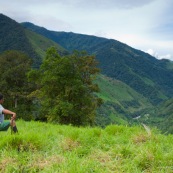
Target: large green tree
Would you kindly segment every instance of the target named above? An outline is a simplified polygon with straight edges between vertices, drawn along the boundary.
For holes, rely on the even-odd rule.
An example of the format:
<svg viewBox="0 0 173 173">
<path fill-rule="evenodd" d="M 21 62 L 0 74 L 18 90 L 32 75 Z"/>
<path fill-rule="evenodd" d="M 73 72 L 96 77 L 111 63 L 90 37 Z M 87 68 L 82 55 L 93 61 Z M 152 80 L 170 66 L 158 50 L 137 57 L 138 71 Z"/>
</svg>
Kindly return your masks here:
<svg viewBox="0 0 173 173">
<path fill-rule="evenodd" d="M 10 109 L 14 109 L 19 113 L 18 117 L 22 117 L 24 118 L 26 111 L 30 108 L 31 100 L 27 97 L 29 93 L 33 90 L 33 85 L 27 81 L 27 74 L 31 69 L 31 63 L 32 63 L 30 58 L 24 54 L 18 51 L 7 51 L 0 55 L 0 80 L 1 78 L 0 87 L 0 92 L 5 96 L 5 100 L 4 104 Z"/>
<path fill-rule="evenodd" d="M 34 92 L 34 95 L 37 95 L 41 103 L 41 117 L 46 118 L 51 121 L 54 121 L 65 124 L 82 125 L 93 124 L 95 119 L 96 111 L 97 108 L 101 102 L 101 101 L 94 93 L 99 91 L 98 85 L 93 83 L 96 76 L 99 72 L 99 70 L 97 67 L 97 62 L 94 56 L 91 56 L 86 53 L 82 52 L 75 52 L 71 55 L 61 57 L 54 48 L 50 48 L 47 52 L 47 54 L 39 70 L 33 70 L 29 73 L 29 77 L 31 81 L 35 81 L 38 87 L 38 90 Z"/>
</svg>

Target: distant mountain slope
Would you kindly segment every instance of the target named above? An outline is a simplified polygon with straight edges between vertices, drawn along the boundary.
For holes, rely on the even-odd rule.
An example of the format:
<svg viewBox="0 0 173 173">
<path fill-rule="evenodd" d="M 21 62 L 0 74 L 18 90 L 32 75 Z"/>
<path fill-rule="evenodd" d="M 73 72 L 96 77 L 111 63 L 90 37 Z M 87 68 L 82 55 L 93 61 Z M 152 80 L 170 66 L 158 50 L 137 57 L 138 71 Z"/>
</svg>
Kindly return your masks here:
<svg viewBox="0 0 173 173">
<path fill-rule="evenodd" d="M 125 44 L 119 42 L 115 40 L 79 34 L 71 33 L 50 31 L 46 29 L 27 22 L 28 23 L 22 23 L 22 25 L 28 28 L 37 33 L 41 34 L 50 39 L 51 39 L 59 44 L 69 51 L 76 50 L 85 50 L 92 54 L 95 54 L 97 59 L 100 63 L 100 67 L 103 74 L 118 80 L 122 81 L 131 87 L 136 91 L 148 99 L 151 103 L 155 105 L 169 98 L 173 97 L 173 70 L 171 62 L 158 60 L 148 54 L 141 51 L 135 49 Z"/>
<path fill-rule="evenodd" d="M 93 36 L 91 36 L 80 34 L 75 34 L 71 32 L 67 33 L 68 32 L 60 32 L 50 31 L 43 27 L 40 27 L 33 24 L 29 22 L 25 22 L 21 24 L 23 25 L 23 26 L 39 34 L 43 35 L 48 38 L 59 44 L 63 47 L 69 51 L 78 50 L 85 50 L 89 52 L 90 48 L 91 50 L 93 46 L 94 46 L 104 42 L 108 39 L 105 38 L 101 38 Z"/>
<path fill-rule="evenodd" d="M 10 18 L 2 14 L 0 14 L 0 53 L 1 53 L 8 50 L 17 50 L 22 52 L 26 54 L 31 58 L 32 58 L 34 62 L 33 67 L 39 67 L 47 49 L 52 46 L 56 47 L 59 53 L 62 54 L 66 54 L 67 52 L 66 50 L 56 43 L 42 35 L 37 34 L 27 29 L 26 29 L 18 23 Z"/>
<path fill-rule="evenodd" d="M 25 53 L 35 60 L 35 67 L 38 67 L 42 60 L 45 55 L 47 49 L 52 46 L 56 47 L 59 53 L 63 55 L 67 54 L 75 49 L 82 50 L 86 50 L 91 53 L 97 53 L 96 50 L 104 47 L 103 45 L 108 41 L 108 39 L 91 36 L 88 36 L 80 34 L 76 34 L 70 33 L 68 34 L 64 32 L 60 33 L 56 32 L 50 32 L 44 28 L 40 28 L 32 24 L 28 23 L 27 24 L 42 32 L 35 32 L 24 27 L 19 24 L 13 20 L 3 15 L 0 15 L 1 23 L 1 31 L 0 40 L 1 46 L 0 53 L 12 49 L 19 50 Z M 100 75 L 96 81 L 99 85 L 101 89 L 99 96 L 104 99 L 104 103 L 98 111 L 97 121 L 96 123 L 102 126 L 112 123 L 124 124 L 128 124 L 136 114 L 145 110 L 152 106 L 148 100 L 139 93 L 135 91 L 126 84 L 122 82 L 115 79 Z M 60 42 L 61 46 L 57 43 Z M 6 34 L 6 40 L 4 38 Z M 76 42 L 73 41 L 75 38 Z M 99 48 L 98 45 L 102 46 Z M 101 67 L 103 64 L 100 64 Z"/>
<path fill-rule="evenodd" d="M 19 50 L 27 54 L 35 60 L 35 66 L 41 63 L 42 59 L 45 55 L 45 51 L 51 46 L 55 46 L 60 54 L 66 54 L 76 49 L 79 50 L 85 50 L 92 54 L 95 54 L 100 64 L 101 72 L 105 75 L 100 75 L 97 80 L 97 82 L 102 90 L 99 96 L 104 99 L 104 103 L 98 111 L 100 116 L 97 117 L 97 123 L 104 126 L 106 124 L 114 123 L 125 124 L 129 123 L 133 117 L 140 115 L 144 115 L 145 113 L 155 111 L 158 115 L 158 116 L 151 113 L 153 117 L 162 120 L 167 123 L 166 118 L 172 122 L 172 114 L 170 113 L 172 108 L 163 115 L 159 114 L 165 110 L 167 110 L 164 106 L 159 110 L 153 108 L 151 104 L 157 104 L 169 98 L 173 97 L 173 62 L 166 60 L 159 60 L 143 52 L 132 48 L 115 40 L 79 34 L 50 31 L 44 28 L 28 23 L 23 23 L 22 26 L 13 20 L 1 14 L 0 15 L 0 53 L 11 49 Z"/>
<path fill-rule="evenodd" d="M 34 49 L 37 54 L 43 58 L 44 57 L 45 57 L 47 49 L 53 46 L 54 47 L 57 49 L 59 54 L 62 55 L 68 54 L 68 51 L 64 49 L 64 48 L 53 41 L 39 34 L 35 34 L 37 33 L 31 31 L 27 29 L 25 29 L 26 36 Z"/>
<path fill-rule="evenodd" d="M 170 99 L 164 102 L 158 106 L 154 113 L 155 114 L 151 114 L 150 122 L 148 123 L 153 124 L 155 125 L 165 133 L 172 133 L 173 135 L 173 98 L 171 99 Z"/>
<path fill-rule="evenodd" d="M 101 125 L 102 126 L 107 125 L 112 123 L 121 124 L 128 124 L 133 121 L 131 119 L 135 117 L 145 113 L 146 110 L 151 109 L 152 109 L 152 106 L 148 100 L 124 83 L 115 79 L 107 77 L 103 75 L 99 75 L 96 81 L 100 88 L 100 93 L 97 95 L 104 100 L 104 103 L 98 111 L 99 113 L 97 119 L 97 124 Z"/>
<path fill-rule="evenodd" d="M 1 53 L 8 50 L 18 50 L 23 52 L 29 56 L 29 57 L 33 58 L 35 66 L 37 66 L 41 63 L 40 62 L 41 57 L 35 52 L 25 34 L 25 31 L 23 27 L 15 21 L 2 14 L 0 14 L 0 53 Z"/>
</svg>

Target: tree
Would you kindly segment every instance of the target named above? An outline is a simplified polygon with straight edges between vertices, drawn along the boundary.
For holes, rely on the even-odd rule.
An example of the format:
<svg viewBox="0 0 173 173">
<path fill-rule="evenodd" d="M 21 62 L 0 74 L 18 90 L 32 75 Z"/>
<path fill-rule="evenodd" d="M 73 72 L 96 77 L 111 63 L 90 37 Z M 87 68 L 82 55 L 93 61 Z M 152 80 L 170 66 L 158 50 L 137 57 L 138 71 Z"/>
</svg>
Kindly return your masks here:
<svg viewBox="0 0 173 173">
<path fill-rule="evenodd" d="M 31 63 L 32 63 L 30 58 L 24 54 L 18 51 L 7 51 L 0 55 L 0 80 L 1 78 L 0 87 L 0 92 L 4 94 L 5 98 L 5 104 L 9 106 L 7 107 L 14 108 L 20 110 L 20 113 L 22 117 L 25 113 L 21 111 L 22 109 L 25 111 L 29 108 L 29 104 L 31 104 L 31 100 L 27 99 L 27 95 L 33 90 L 30 83 L 28 83 L 27 77 L 26 75 L 29 70 L 30 72 L 31 67 Z M 18 107 L 18 101 L 20 101 L 20 105 Z"/>
<path fill-rule="evenodd" d="M 46 117 L 50 121 L 54 121 L 65 124 L 81 125 L 92 124 L 94 121 L 96 113 L 96 109 L 102 101 L 93 93 L 100 91 L 96 83 L 94 85 L 93 81 L 98 73 L 99 73 L 99 69 L 97 67 L 97 63 L 94 56 L 91 56 L 86 53 L 82 52 L 75 52 L 71 55 L 60 57 L 54 48 L 50 48 L 47 52 L 46 56 L 39 70 L 32 70 L 29 74 L 30 80 L 34 80 L 38 86 L 38 90 L 35 92 L 39 99 L 40 99 L 42 111 L 41 110 L 42 117 Z"/>
</svg>

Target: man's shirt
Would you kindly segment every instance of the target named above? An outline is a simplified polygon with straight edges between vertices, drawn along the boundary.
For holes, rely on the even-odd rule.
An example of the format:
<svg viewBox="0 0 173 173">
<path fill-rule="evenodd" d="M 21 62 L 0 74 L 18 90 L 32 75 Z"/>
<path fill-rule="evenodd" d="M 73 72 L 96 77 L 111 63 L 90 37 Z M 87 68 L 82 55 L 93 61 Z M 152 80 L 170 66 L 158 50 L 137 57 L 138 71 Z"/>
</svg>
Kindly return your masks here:
<svg viewBox="0 0 173 173">
<path fill-rule="evenodd" d="M 1 124 L 4 120 L 4 116 L 3 111 L 4 109 L 2 105 L 0 103 L 0 122 Z"/>
</svg>

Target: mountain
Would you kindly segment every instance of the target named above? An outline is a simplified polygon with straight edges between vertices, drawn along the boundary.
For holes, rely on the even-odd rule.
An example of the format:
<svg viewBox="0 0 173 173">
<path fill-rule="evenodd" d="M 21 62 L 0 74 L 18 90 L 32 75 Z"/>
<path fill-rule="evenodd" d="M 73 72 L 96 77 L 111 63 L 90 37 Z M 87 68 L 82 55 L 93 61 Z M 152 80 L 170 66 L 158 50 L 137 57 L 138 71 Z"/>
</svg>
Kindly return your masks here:
<svg viewBox="0 0 173 173">
<path fill-rule="evenodd" d="M 147 123 L 151 125 L 155 126 L 160 129 L 161 129 L 162 132 L 167 133 L 172 133 L 173 135 L 173 124 L 172 126 L 173 122 L 173 98 L 172 98 L 168 100 L 167 100 L 164 102 L 160 104 L 156 107 L 155 108 L 153 112 L 151 112 L 149 118 L 148 116 L 148 121 Z"/>
<path fill-rule="evenodd" d="M 111 123 L 123 124 L 127 124 L 137 112 L 141 111 L 151 106 L 151 104 L 141 94 L 136 92 L 127 85 L 122 82 L 115 79 L 110 78 L 103 75 L 99 75 L 96 82 L 99 84 L 101 92 L 99 93 L 99 97 L 103 98 L 104 103 L 98 111 L 97 122 L 95 122 L 101 126 L 104 126 Z M 57 38 L 52 34 L 52 39 L 48 38 L 43 35 L 39 33 L 34 32 L 22 26 L 18 23 L 11 19 L 1 14 L 0 17 L 1 25 L 0 32 L 1 30 L 0 41 L 1 48 L 0 53 L 5 51 L 13 49 L 21 51 L 25 53 L 34 60 L 34 67 L 38 67 L 41 62 L 43 57 L 45 57 L 45 53 L 48 48 L 52 46 L 56 47 L 59 53 L 63 55 L 68 54 L 68 51 L 62 46 L 61 46 L 54 41 L 53 38 Z M 89 43 L 84 43 L 88 36 L 82 35 L 78 35 L 83 37 L 84 42 L 77 45 L 82 45 L 81 50 L 86 48 L 92 44 L 96 45 L 103 42 L 108 39 L 93 37 L 89 37 Z M 3 39 L 5 34 L 6 38 L 7 39 Z M 44 27 L 43 30 L 48 31 Z M 89 48 L 92 49 L 92 46 Z"/>
<path fill-rule="evenodd" d="M 33 63 L 33 67 L 37 67 L 38 68 L 41 63 L 42 59 L 44 56 L 47 49 L 48 48 L 52 46 L 55 46 L 59 52 L 65 53 L 67 51 L 59 45 L 51 40 L 41 35 L 35 33 L 31 31 L 26 29 L 18 23 L 10 18 L 2 14 L 0 14 L 0 53 L 1 53 L 8 50 L 17 50 L 22 52 L 26 54 L 33 59 L 34 65 Z"/>
<path fill-rule="evenodd" d="M 97 60 L 99 61 L 101 70 L 103 74 L 107 76 L 123 82 L 129 86 L 149 100 L 154 106 L 169 98 L 173 97 L 173 70 L 171 62 L 166 60 L 159 60 L 142 51 L 133 48 L 116 40 L 103 38 L 99 37 L 80 34 L 76 34 L 71 32 L 62 32 L 50 31 L 45 28 L 37 26 L 31 23 L 25 22 L 27 23 L 22 23 L 23 26 L 50 39 L 59 44 L 63 47 L 69 51 L 78 50 L 86 50 L 88 53 L 96 55 Z"/>
<path fill-rule="evenodd" d="M 143 115 L 149 111 L 147 110 L 153 109 L 153 107 L 151 103 L 144 97 L 140 94 L 124 83 L 118 80 L 108 77 L 104 75 L 99 75 L 96 81 L 100 88 L 100 93 L 99 91 L 98 96 L 104 100 L 104 102 L 102 106 L 98 109 L 98 114 L 96 118 L 96 124 L 103 127 L 109 124 L 123 124 L 125 125 L 133 123 L 133 118 L 134 118 L 140 115 Z"/>
<path fill-rule="evenodd" d="M 2 14 L 0 14 L 0 53 L 9 50 L 18 50 L 23 52 L 29 56 L 33 58 L 35 66 L 36 66 L 39 64 L 40 60 L 40 56 L 38 56 L 32 47 L 27 38 L 25 34 L 25 29 L 24 31 L 23 27 L 13 20 Z"/>
<path fill-rule="evenodd" d="M 50 31 L 45 28 L 37 26 L 28 22 L 20 24 L 4 15 L 0 14 L 0 53 L 4 52 L 4 51 L 13 49 L 21 51 L 25 53 L 34 60 L 34 67 L 39 67 L 47 49 L 52 46 L 56 47 L 56 48 L 60 54 L 64 55 L 75 50 L 86 50 L 88 53 L 96 55 L 97 61 L 98 59 L 102 74 L 96 80 L 100 87 L 100 93 L 97 95 L 104 100 L 104 104 L 99 108 L 96 123 L 102 126 L 113 123 L 122 124 L 128 124 L 132 122 L 135 117 L 140 116 L 144 117 L 148 114 L 151 114 L 151 119 L 148 123 L 158 125 L 162 121 L 166 123 L 167 115 L 173 116 L 168 112 L 164 115 L 159 114 L 159 107 L 161 112 L 164 112 L 164 103 L 173 96 L 173 62 L 166 60 L 158 60 L 150 55 L 115 40 L 69 32 L 62 32 Z"/>
</svg>

